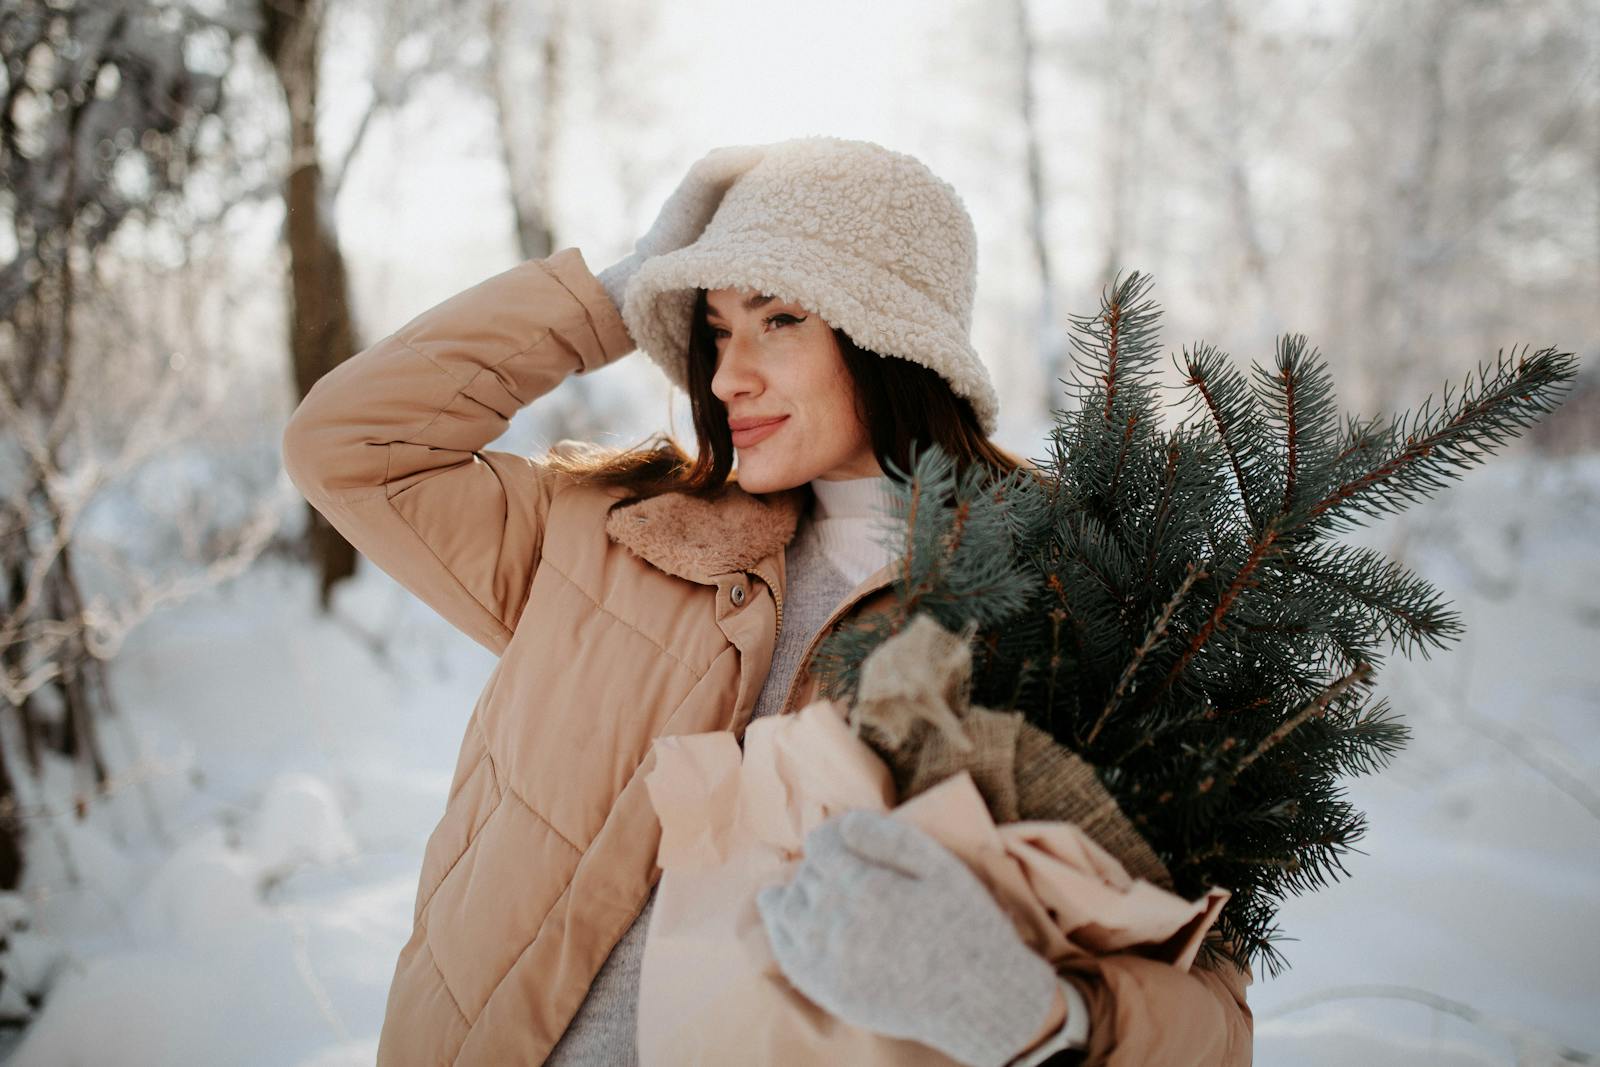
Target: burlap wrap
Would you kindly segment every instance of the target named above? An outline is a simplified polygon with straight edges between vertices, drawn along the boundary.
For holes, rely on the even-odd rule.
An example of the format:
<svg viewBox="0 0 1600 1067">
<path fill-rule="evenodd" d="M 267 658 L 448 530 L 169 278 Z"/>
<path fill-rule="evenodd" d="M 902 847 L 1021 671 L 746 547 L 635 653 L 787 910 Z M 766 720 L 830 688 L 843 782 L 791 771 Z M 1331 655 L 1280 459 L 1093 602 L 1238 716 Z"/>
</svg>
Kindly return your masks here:
<svg viewBox="0 0 1600 1067">
<path fill-rule="evenodd" d="M 858 691 L 850 716 L 851 727 L 889 763 L 902 802 L 964 769 L 971 774 L 996 823 L 1036 820 L 1071 821 L 1121 862 L 1130 875 L 1171 891 L 1174 885 L 1166 867 L 1099 780 L 1093 767 L 1027 720 L 1021 712 L 1002 712 L 970 705 L 972 624 L 959 634 L 948 631 L 926 614 L 917 614 L 906 628 L 875 649 L 861 664 Z"/>
</svg>

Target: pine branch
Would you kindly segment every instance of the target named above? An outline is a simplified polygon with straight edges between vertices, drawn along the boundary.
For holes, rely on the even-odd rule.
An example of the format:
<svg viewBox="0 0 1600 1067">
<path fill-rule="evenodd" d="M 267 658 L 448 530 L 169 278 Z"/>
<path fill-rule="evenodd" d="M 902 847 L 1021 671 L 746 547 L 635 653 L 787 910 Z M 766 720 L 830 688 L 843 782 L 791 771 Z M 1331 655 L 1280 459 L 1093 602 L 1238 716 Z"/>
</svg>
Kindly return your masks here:
<svg viewBox="0 0 1600 1067">
<path fill-rule="evenodd" d="M 905 617 L 909 616 L 921 594 L 913 580 L 915 544 L 915 536 L 927 471 L 922 468 L 930 463 L 937 463 L 941 457 L 938 452 L 925 453 L 924 461 L 920 463 L 913 445 L 913 453 L 910 461 L 913 468 L 907 506 L 904 514 L 907 524 L 907 549 L 902 562 L 902 585 L 905 589 L 901 599 Z M 929 454 L 933 457 L 931 461 L 925 459 Z"/>
<path fill-rule="evenodd" d="M 1223 619 L 1252 580 L 1260 566 L 1276 552 L 1277 530 L 1269 527 L 1260 538 L 1252 544 L 1249 556 L 1234 576 L 1205 623 L 1193 637 L 1182 655 L 1172 666 L 1158 688 L 1145 703 L 1145 707 L 1157 696 L 1171 687 L 1216 632 L 1224 627 Z"/>
<path fill-rule="evenodd" d="M 1119 486 L 1124 469 L 1128 461 L 1136 427 L 1139 421 L 1137 415 L 1130 415 L 1125 418 L 1120 438 L 1120 445 L 1106 494 L 1109 499 L 1116 499 Z"/>
<path fill-rule="evenodd" d="M 1441 650 L 1464 631 L 1459 614 L 1445 607 L 1440 591 L 1425 579 L 1373 549 L 1338 545 L 1326 545 L 1294 553 L 1288 565 L 1327 589 L 1361 604 L 1380 619 L 1381 634 L 1409 656 L 1414 648 L 1427 658 L 1429 645 Z"/>
<path fill-rule="evenodd" d="M 1344 516 L 1346 510 L 1371 515 L 1400 511 L 1407 504 L 1424 497 L 1488 454 L 1488 450 L 1555 407 L 1569 390 L 1576 371 L 1575 357 L 1552 346 L 1512 361 L 1499 352 L 1492 378 L 1484 365 L 1477 367 L 1478 386 L 1473 390 L 1471 373 L 1465 378 L 1459 403 L 1452 409 L 1447 383 L 1439 414 L 1433 415 L 1431 395 L 1416 414 L 1414 427 L 1410 414 L 1400 419 L 1393 437 L 1404 435 L 1404 443 L 1374 467 L 1338 485 L 1309 509 L 1307 521 Z"/>
<path fill-rule="evenodd" d="M 1119 413 L 1150 406 L 1151 372 L 1160 314 L 1159 307 L 1144 297 L 1153 283 L 1154 277 L 1134 270 L 1125 280 L 1118 274 L 1107 293 L 1102 294 L 1100 311 L 1090 316 L 1069 315 L 1069 339 L 1075 354 L 1073 362 L 1073 386 L 1078 390 L 1080 402 L 1092 397 L 1102 423 L 1116 423 Z"/>
<path fill-rule="evenodd" d="M 1145 558 L 1146 563 L 1140 584 L 1148 584 L 1155 569 L 1157 552 L 1161 542 L 1160 535 L 1166 528 L 1168 517 L 1172 510 L 1176 491 L 1180 455 L 1181 451 L 1175 436 L 1169 440 L 1165 452 L 1165 461 L 1161 483 L 1161 493 L 1156 503 L 1151 535 Z"/>
<path fill-rule="evenodd" d="M 1191 563 L 1185 576 L 1178 589 L 1164 607 L 1158 618 L 1134 653 L 1105 706 L 1084 742 L 1086 748 L 1093 745 L 1105 723 L 1120 704 L 1136 673 L 1148 655 L 1161 641 L 1179 605 L 1184 601 L 1195 582 L 1208 574 L 1197 564 Z"/>
<path fill-rule="evenodd" d="M 1185 386 L 1192 390 L 1227 455 L 1251 529 L 1260 530 L 1265 522 L 1253 498 L 1251 479 L 1258 462 L 1253 414 L 1247 387 L 1243 377 L 1231 367 L 1227 354 L 1206 343 L 1200 343 L 1192 355 L 1184 349 Z"/>
<path fill-rule="evenodd" d="M 1410 728 L 1393 718 L 1386 699 L 1381 699 L 1370 709 L 1363 704 L 1357 706 L 1345 722 L 1345 713 L 1329 713 L 1322 736 L 1303 745 L 1304 756 L 1326 773 L 1344 775 L 1363 775 L 1372 773 L 1386 766 L 1410 738 Z"/>
<path fill-rule="evenodd" d="M 1285 486 L 1281 510 L 1287 511 L 1292 506 L 1299 469 L 1299 446 L 1300 426 L 1296 408 L 1298 383 L 1289 368 L 1280 363 L 1280 378 L 1284 400 L 1284 429 L 1287 452 Z"/>
<path fill-rule="evenodd" d="M 1278 434 L 1273 450 L 1281 461 L 1282 490 L 1277 495 L 1279 513 L 1292 513 L 1302 492 L 1321 493 L 1338 444 L 1338 417 L 1334 403 L 1332 378 L 1325 364 L 1318 359 L 1315 349 L 1308 351 L 1305 335 L 1295 334 L 1280 338 L 1275 355 L 1275 370 L 1272 374 L 1259 366 L 1253 368 L 1252 390 L 1264 413 L 1264 424 Z M 1308 491 L 1301 483 L 1312 482 Z"/>
<path fill-rule="evenodd" d="M 1120 345 L 1119 328 L 1121 324 L 1122 316 L 1121 300 L 1119 299 L 1103 313 L 1102 318 L 1106 326 L 1106 334 L 1107 368 L 1104 376 L 1105 390 L 1105 399 L 1102 417 L 1109 424 L 1113 418 L 1113 410 L 1118 390 L 1118 379 L 1121 369 L 1119 365 Z"/>
<path fill-rule="evenodd" d="M 1315 699 L 1304 706 L 1293 716 L 1278 726 L 1238 762 L 1231 775 L 1235 780 L 1253 763 L 1309 719 L 1324 714 L 1329 703 L 1350 687 L 1368 681 L 1372 669 L 1366 664 L 1362 664 L 1336 681 Z"/>
</svg>

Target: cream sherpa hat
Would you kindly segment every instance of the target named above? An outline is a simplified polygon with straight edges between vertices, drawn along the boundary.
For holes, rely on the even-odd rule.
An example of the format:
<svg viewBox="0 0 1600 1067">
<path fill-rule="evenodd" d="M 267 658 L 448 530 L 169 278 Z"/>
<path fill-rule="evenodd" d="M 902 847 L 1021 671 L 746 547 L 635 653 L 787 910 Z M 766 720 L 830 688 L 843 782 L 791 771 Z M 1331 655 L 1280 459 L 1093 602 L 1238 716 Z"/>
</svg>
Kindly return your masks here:
<svg viewBox="0 0 1600 1067">
<path fill-rule="evenodd" d="M 652 232 L 668 230 L 692 217 L 704 218 L 709 198 L 721 197 L 704 231 L 688 246 L 644 259 L 628 284 L 621 314 L 635 342 L 680 387 L 686 388 L 687 348 L 696 289 L 746 286 L 808 308 L 876 354 L 906 359 L 934 370 L 971 404 L 985 434 L 995 432 L 999 402 L 988 373 L 969 340 L 976 279 L 976 233 L 957 191 L 915 158 L 871 142 L 815 135 L 766 145 L 728 146 L 714 150 L 691 168 L 690 177 L 667 202 Z"/>
</svg>

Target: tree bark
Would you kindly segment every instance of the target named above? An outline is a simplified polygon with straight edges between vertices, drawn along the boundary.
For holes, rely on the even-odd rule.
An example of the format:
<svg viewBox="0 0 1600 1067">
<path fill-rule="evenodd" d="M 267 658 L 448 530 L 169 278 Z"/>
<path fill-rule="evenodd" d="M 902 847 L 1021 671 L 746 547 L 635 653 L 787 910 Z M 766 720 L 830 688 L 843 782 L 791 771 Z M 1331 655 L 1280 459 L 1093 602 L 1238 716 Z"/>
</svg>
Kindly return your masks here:
<svg viewBox="0 0 1600 1067">
<path fill-rule="evenodd" d="M 1037 97 L 1034 81 L 1037 67 L 1035 41 L 1028 15 L 1027 0 L 1012 0 L 1012 11 L 1018 49 L 1018 103 L 1024 138 L 1029 233 L 1040 289 L 1035 336 L 1036 355 L 1046 376 L 1047 386 L 1042 398 L 1044 410 L 1038 414 L 1048 416 L 1051 409 L 1064 405 L 1064 399 L 1057 395 L 1059 381 L 1068 375 L 1068 351 L 1063 330 L 1055 321 L 1055 281 L 1047 234 L 1048 196 L 1045 187 L 1043 155 L 1037 119 Z"/>
<path fill-rule="evenodd" d="M 296 388 L 301 399 L 321 376 L 354 354 L 356 349 L 349 307 L 347 275 L 337 236 L 333 204 L 324 187 L 316 128 L 320 42 L 325 10 L 324 0 L 272 0 L 262 3 L 262 52 L 270 58 L 287 102 L 291 157 L 284 187 L 286 241 L 290 280 L 289 333 Z M 319 605 L 327 611 L 335 585 L 355 572 L 356 550 L 313 508 L 308 506 L 308 545 L 311 559 L 319 570 Z"/>
</svg>

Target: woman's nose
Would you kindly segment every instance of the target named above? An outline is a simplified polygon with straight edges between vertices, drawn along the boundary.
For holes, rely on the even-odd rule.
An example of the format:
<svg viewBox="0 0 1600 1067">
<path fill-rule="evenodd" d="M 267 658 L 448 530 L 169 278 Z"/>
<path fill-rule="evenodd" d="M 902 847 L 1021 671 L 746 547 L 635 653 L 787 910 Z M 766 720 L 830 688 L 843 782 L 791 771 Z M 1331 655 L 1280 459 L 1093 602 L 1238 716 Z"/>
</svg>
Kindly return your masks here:
<svg viewBox="0 0 1600 1067">
<path fill-rule="evenodd" d="M 711 384 L 713 394 L 726 403 L 734 396 L 748 394 L 759 389 L 760 380 L 756 370 L 754 346 L 736 335 L 724 340 L 718 358 Z"/>
</svg>

